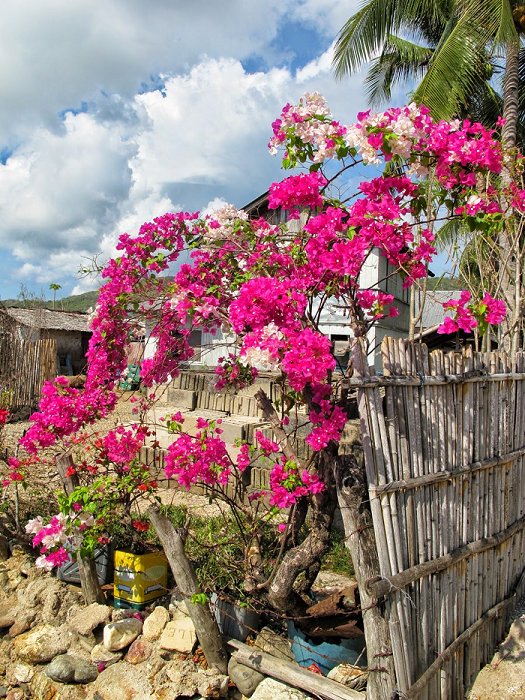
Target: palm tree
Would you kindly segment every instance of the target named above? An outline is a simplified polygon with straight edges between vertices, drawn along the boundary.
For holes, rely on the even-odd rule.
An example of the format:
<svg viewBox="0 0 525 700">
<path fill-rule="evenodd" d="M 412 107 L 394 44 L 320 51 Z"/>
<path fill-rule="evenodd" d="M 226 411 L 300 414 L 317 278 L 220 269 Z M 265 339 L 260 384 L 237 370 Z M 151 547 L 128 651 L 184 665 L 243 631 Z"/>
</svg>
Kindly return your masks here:
<svg viewBox="0 0 525 700">
<path fill-rule="evenodd" d="M 49 289 L 53 291 L 53 310 L 55 309 L 56 293 L 57 291 L 61 289 L 61 285 L 56 283 L 52 283 L 49 285 Z"/>
<path fill-rule="evenodd" d="M 503 135 L 504 142 L 509 146 L 525 142 L 525 52 L 520 49 L 521 37 L 525 30 L 525 6 L 516 0 L 365 0 L 360 10 L 348 20 L 341 30 L 336 43 L 333 65 L 337 77 L 352 73 L 371 61 L 366 81 L 371 104 L 389 101 L 393 85 L 403 81 L 411 86 L 416 85 L 411 96 L 414 101 L 426 104 L 434 117 L 447 119 L 457 116 L 468 116 L 489 126 L 494 125 L 499 114 L 506 119 Z M 494 83 L 503 70 L 503 97 L 495 90 Z"/>
<path fill-rule="evenodd" d="M 334 66 L 337 77 L 352 73 L 371 61 L 366 81 L 371 102 L 389 100 L 393 84 L 403 80 L 416 86 L 411 96 L 416 102 L 425 104 L 437 120 L 468 116 L 489 126 L 494 126 L 498 115 L 503 115 L 502 143 L 508 149 L 525 144 L 525 50 L 520 46 L 525 33 L 525 0 L 365 0 L 361 9 L 347 21 L 341 30 L 335 46 Z M 509 320 L 505 327 L 505 347 L 515 350 L 518 344 L 522 299 L 521 268 L 523 260 L 522 232 L 510 215 L 498 238 L 499 289 L 509 308 Z M 502 173 L 503 184 L 507 184 L 513 175 L 505 168 Z M 502 96 L 493 88 L 499 74 Z"/>
</svg>

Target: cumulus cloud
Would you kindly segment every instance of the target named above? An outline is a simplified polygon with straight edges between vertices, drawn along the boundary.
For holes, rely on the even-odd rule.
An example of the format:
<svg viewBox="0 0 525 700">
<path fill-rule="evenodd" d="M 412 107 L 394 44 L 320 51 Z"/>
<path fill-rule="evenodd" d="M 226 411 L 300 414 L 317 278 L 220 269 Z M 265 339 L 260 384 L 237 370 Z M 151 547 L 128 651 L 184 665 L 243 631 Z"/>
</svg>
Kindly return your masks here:
<svg viewBox="0 0 525 700">
<path fill-rule="evenodd" d="M 302 93 L 316 90 L 326 95 L 336 115 L 350 120 L 364 104 L 360 76 L 336 85 L 331 72 L 331 46 L 296 71 L 287 62 L 289 47 L 274 44 L 284 18 L 313 26 L 326 19 L 322 32 L 333 33 L 342 13 L 326 0 L 228 0 L 224 2 L 156 0 L 154 13 L 148 0 L 3 0 L 0 16 L 8 26 L 0 52 L 0 81 L 5 98 L 0 105 L 0 135 L 13 151 L 0 167 L 0 246 L 16 262 L 15 279 L 38 283 L 63 282 L 64 291 L 85 291 L 96 283 L 88 278 L 73 282 L 78 268 L 96 255 L 102 261 L 113 255 L 119 233 L 137 231 L 141 223 L 167 211 L 208 209 L 223 201 L 240 207 L 267 189 L 271 180 L 283 177 L 277 158 L 270 157 L 266 147 L 272 123 L 286 102 L 297 100 Z M 266 66 L 257 71 L 246 69 L 245 58 L 258 55 Z M 21 45 L 31 47 L 32 62 L 19 50 Z M 352 12 L 353 0 L 344 12 Z"/>
</svg>

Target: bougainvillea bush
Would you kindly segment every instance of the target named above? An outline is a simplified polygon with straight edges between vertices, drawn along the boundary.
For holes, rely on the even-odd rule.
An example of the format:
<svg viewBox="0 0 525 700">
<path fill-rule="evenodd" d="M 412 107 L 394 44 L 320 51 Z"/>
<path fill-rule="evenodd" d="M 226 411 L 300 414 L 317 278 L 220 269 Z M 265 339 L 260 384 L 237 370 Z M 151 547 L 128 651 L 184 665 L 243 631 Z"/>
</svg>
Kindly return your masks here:
<svg viewBox="0 0 525 700">
<path fill-rule="evenodd" d="M 261 370 L 274 372 L 282 394 L 276 404 L 261 390 L 256 396 L 274 437 L 256 431 L 253 443 L 242 442 L 232 454 L 223 440 L 220 422 L 200 420 L 196 434 L 186 433 L 183 414 L 165 417 L 172 439 L 166 451 L 166 474 L 187 487 L 200 482 L 222 489 L 230 482 L 242 483 L 242 476 L 257 457 L 270 465 L 269 492 L 252 493 L 240 503 L 246 528 L 247 583 L 253 591 L 267 591 L 274 606 L 292 609 L 296 600 L 292 585 L 302 572 L 312 575 L 326 546 L 336 504 L 338 445 L 347 417 L 346 406 L 333 390 L 332 374 L 336 366 L 330 341 L 318 326 L 324 306 L 335 303 L 347 313 L 350 334 L 365 341 L 369 327 L 381 317 L 397 314 L 393 297 L 380 289 L 360 287 L 360 273 L 373 250 L 384 256 L 409 287 L 425 279 L 434 252 L 434 231 L 443 221 L 456 217 L 475 227 L 497 231 L 505 219 L 502 201 L 521 214 L 525 193 L 516 186 L 502 194 L 498 178 L 503 166 L 503 151 L 495 133 L 471 122 L 434 122 L 425 108 L 412 105 L 378 114 L 362 113 L 350 126 L 335 120 L 321 95 L 308 94 L 295 105 L 287 105 L 273 125 L 270 151 L 283 154 L 283 167 L 302 169 L 269 187 L 269 207 L 285 209 L 292 224 L 273 225 L 264 219 L 252 220 L 231 206 L 203 218 L 197 213 L 169 213 L 143 225 L 137 235 L 121 235 L 116 257 L 107 264 L 92 329 L 85 388 L 73 390 L 60 378 L 45 385 L 39 410 L 22 442 L 30 460 L 13 463 L 13 472 L 31 480 L 31 462 L 43 447 L 70 451 L 83 428 L 114 410 L 118 398 L 117 381 L 126 366 L 126 348 L 140 320 L 153 327 L 154 355 L 141 363 L 143 393 L 137 401 L 135 424 L 111 431 L 100 448 L 102 463 L 113 465 L 111 478 L 152 494 L 156 484 L 140 461 L 140 446 L 147 437 L 146 412 L 157 401 L 158 387 L 176 376 L 193 354 L 188 340 L 192 328 L 231 334 L 238 340 L 216 369 L 216 390 L 233 390 L 252 384 Z M 48 525 L 33 521 L 30 525 L 46 565 L 65 559 L 67 527 L 89 531 L 94 521 L 100 529 L 105 524 L 90 505 L 104 496 L 97 469 L 91 473 L 78 463 L 75 469 L 83 485 L 82 500 L 64 500 L 62 516 Z M 479 301 L 465 295 L 448 307 L 450 312 L 441 331 L 472 330 L 501 322 L 504 306 L 486 293 Z M 260 524 L 277 513 L 280 549 L 271 572 L 260 544 Z M 335 185 L 352 167 L 361 166 L 366 176 L 353 196 L 343 201 L 334 198 Z M 300 424 L 313 456 L 305 461 L 297 456 L 296 432 Z M 165 276 L 178 265 L 174 278 Z"/>
</svg>

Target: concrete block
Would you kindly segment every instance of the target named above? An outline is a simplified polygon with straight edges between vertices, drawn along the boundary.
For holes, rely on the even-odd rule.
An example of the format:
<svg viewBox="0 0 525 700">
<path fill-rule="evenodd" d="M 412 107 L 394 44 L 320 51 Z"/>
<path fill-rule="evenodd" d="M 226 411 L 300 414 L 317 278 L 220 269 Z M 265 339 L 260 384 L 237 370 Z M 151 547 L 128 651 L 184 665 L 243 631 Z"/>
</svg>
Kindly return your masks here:
<svg viewBox="0 0 525 700">
<path fill-rule="evenodd" d="M 194 410 L 197 404 L 197 393 L 191 390 L 177 389 L 168 389 L 168 400 L 170 404 L 176 407 L 190 410 Z"/>
</svg>

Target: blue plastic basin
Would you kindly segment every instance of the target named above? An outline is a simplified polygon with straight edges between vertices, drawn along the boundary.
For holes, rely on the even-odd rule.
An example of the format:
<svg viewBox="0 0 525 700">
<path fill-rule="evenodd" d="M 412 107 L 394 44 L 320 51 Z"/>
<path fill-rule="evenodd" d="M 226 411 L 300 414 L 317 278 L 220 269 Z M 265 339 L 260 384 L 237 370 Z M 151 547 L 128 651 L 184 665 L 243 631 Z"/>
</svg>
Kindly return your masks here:
<svg viewBox="0 0 525 700">
<path fill-rule="evenodd" d="M 356 664 L 359 657 L 359 666 L 366 666 L 366 655 L 362 653 L 365 646 L 364 636 L 352 639 L 344 639 L 328 642 L 323 641 L 317 642 L 307 637 L 296 627 L 292 621 L 288 621 L 288 634 L 295 659 L 300 666 L 308 668 L 312 663 L 316 664 L 325 675 L 333 668 L 341 663 Z"/>
</svg>

